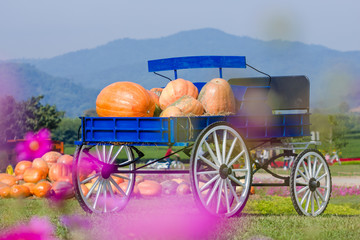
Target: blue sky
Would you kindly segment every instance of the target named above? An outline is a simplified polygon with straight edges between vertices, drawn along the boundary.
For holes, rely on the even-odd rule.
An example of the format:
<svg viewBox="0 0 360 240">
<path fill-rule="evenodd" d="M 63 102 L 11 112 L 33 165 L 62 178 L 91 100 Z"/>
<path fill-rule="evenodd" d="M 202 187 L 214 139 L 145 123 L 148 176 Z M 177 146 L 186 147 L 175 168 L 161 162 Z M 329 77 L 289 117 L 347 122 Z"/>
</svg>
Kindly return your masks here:
<svg viewBox="0 0 360 240">
<path fill-rule="evenodd" d="M 51 57 L 69 52 L 86 48 L 92 48 L 120 38 L 134 38 L 138 39 L 163 37 L 180 31 L 204 28 L 215 28 L 237 36 L 247 36 L 263 40 L 280 39 L 303 42 L 310 44 L 319 44 L 334 49 L 344 51 L 360 50 L 360 1 L 356 0 L 337 1 L 333 0 L 304 0 L 300 1 L 282 0 L 254 0 L 250 1 L 236 0 L 184 0 L 180 1 L 162 0 L 141 1 L 105 0 L 63 0 L 59 1 L 39 0 L 0 0 L 0 59 L 23 58 L 38 58 Z"/>
</svg>

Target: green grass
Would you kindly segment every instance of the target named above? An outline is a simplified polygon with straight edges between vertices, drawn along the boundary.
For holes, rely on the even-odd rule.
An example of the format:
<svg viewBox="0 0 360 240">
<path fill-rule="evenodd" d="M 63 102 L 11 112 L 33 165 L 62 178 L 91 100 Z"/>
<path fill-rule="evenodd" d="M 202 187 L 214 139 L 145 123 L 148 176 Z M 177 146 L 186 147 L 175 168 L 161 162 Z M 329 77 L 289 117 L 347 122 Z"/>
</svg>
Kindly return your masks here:
<svg viewBox="0 0 360 240">
<path fill-rule="evenodd" d="M 342 155 L 339 157 L 344 158 L 359 158 L 360 156 L 360 133 L 354 133 L 346 135 L 346 139 L 348 143 L 346 147 L 342 149 L 341 148 Z"/>
</svg>

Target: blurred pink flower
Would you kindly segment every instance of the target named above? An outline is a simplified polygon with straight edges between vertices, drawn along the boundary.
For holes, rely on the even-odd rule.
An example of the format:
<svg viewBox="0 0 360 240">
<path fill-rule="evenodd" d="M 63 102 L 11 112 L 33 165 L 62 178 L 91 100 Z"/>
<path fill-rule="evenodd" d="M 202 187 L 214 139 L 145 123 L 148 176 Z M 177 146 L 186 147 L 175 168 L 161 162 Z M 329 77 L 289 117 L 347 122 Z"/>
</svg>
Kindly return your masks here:
<svg viewBox="0 0 360 240">
<path fill-rule="evenodd" d="M 3 231 L 0 235 L 0 240 L 10 239 L 15 240 L 54 240 L 57 238 L 53 237 L 54 229 L 54 228 L 50 222 L 47 218 L 43 218 L 33 217 L 28 224 L 22 224 L 15 226 Z"/>
<path fill-rule="evenodd" d="M 48 129 L 41 129 L 38 133 L 28 132 L 25 136 L 25 141 L 17 143 L 16 150 L 18 156 L 18 160 L 32 160 L 36 158 L 41 157 L 47 152 L 49 151 L 51 147 L 50 132 Z"/>
</svg>

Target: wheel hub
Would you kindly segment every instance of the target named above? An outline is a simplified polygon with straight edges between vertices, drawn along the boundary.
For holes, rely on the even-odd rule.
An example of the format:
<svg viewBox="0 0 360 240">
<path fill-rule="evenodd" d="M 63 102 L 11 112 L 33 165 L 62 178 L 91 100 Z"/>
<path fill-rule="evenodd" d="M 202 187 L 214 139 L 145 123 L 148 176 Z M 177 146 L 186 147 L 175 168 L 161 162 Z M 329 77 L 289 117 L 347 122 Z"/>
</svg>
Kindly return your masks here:
<svg viewBox="0 0 360 240">
<path fill-rule="evenodd" d="M 224 164 L 220 166 L 219 172 L 220 176 L 222 179 L 226 179 L 231 173 L 232 175 L 232 169 L 227 167 L 228 166 Z"/>
<path fill-rule="evenodd" d="M 109 178 L 111 174 L 115 172 L 117 169 L 116 165 L 110 164 L 105 164 L 102 168 L 101 172 L 102 178 L 107 179 Z"/>
<path fill-rule="evenodd" d="M 309 188 L 313 193 L 319 186 L 320 188 L 320 182 L 316 181 L 316 180 L 315 178 L 311 178 L 309 181 Z"/>
</svg>

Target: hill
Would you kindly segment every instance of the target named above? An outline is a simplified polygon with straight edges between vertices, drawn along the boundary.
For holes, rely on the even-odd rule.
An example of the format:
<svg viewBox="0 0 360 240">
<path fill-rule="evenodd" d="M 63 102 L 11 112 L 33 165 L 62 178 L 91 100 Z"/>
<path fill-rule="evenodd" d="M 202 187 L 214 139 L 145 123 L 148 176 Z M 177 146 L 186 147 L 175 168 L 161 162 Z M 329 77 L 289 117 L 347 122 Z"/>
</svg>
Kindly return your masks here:
<svg viewBox="0 0 360 240">
<path fill-rule="evenodd" d="M 360 51 L 348 52 L 335 51 L 318 45 L 311 45 L 295 42 L 277 40 L 271 41 L 264 41 L 251 38 L 231 35 L 215 29 L 201 29 L 181 32 L 170 36 L 154 39 L 120 39 L 92 49 L 84 49 L 48 59 L 36 59 L 20 60 L 20 62 L 31 64 L 42 71 L 54 76 L 69 79 L 77 84 L 95 89 L 99 91 L 108 84 L 118 81 L 131 81 L 139 83 L 147 88 L 157 87 L 166 85 L 167 80 L 147 72 L 147 60 L 170 57 L 201 55 L 243 55 L 247 57 L 247 63 L 273 76 L 284 75 L 307 75 L 311 81 L 311 101 L 312 107 L 337 109 L 341 102 L 346 102 L 352 107 L 360 106 L 360 86 L 359 82 L 360 70 Z M 216 70 L 205 70 L 185 70 L 179 71 L 179 77 L 195 81 L 207 81 L 218 74 Z M 224 78 L 259 75 L 251 69 L 244 70 L 224 69 Z M 172 72 L 163 72 L 168 76 L 173 77 Z M 91 100 L 95 102 L 95 98 Z"/>
</svg>

